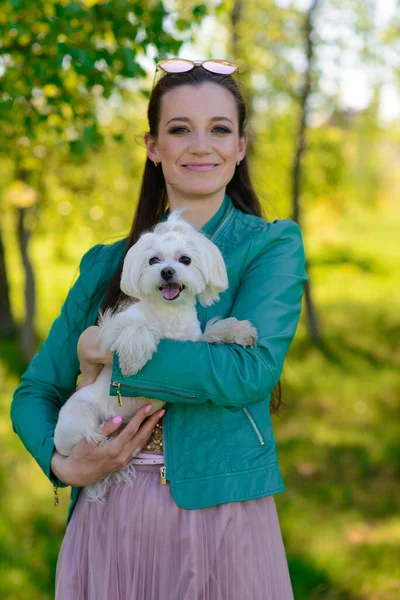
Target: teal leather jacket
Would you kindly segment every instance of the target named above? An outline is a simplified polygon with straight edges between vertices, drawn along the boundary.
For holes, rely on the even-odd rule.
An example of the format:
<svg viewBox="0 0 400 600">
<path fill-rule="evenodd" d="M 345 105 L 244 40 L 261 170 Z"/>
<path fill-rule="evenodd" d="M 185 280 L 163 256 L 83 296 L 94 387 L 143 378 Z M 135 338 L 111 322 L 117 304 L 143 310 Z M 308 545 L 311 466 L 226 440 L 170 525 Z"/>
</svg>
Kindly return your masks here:
<svg viewBox="0 0 400 600">
<path fill-rule="evenodd" d="M 280 378 L 285 356 L 295 333 L 300 315 L 303 289 L 307 277 L 301 232 L 297 224 L 290 220 L 266 221 L 235 209 L 227 195 L 222 205 L 203 230 L 221 250 L 227 265 L 230 288 L 222 293 L 219 302 L 209 307 L 196 306 L 202 327 L 214 316 L 247 319 L 258 329 L 258 342 L 255 348 L 199 342 L 162 340 L 155 355 L 137 375 L 123 378 L 115 355 L 110 393 L 116 396 L 118 383 L 123 396 L 142 396 L 164 400 L 167 404 L 164 419 L 164 444 L 166 475 L 175 503 L 186 509 L 196 509 L 233 501 L 242 501 L 282 492 L 284 488 L 279 469 L 269 409 L 270 395 Z M 79 369 L 77 342 L 82 330 L 95 323 L 102 298 L 98 291 L 102 290 L 124 255 L 126 240 L 110 245 L 96 245 L 81 260 L 80 274 L 39 352 L 32 360 L 13 398 L 11 414 L 14 429 L 54 486 L 65 487 L 51 472 L 50 464 L 54 447 L 53 434 L 60 408 L 75 389 Z M 69 518 L 79 494 L 79 488 L 73 488 Z"/>
</svg>

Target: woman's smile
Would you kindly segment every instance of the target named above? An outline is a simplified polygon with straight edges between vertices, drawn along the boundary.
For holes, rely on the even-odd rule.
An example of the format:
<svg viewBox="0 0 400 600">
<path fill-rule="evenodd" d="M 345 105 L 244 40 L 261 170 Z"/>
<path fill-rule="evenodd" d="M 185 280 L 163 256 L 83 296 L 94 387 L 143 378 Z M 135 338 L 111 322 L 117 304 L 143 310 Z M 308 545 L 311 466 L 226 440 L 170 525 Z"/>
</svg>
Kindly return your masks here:
<svg viewBox="0 0 400 600">
<path fill-rule="evenodd" d="M 181 166 L 188 170 L 198 172 L 207 172 L 212 170 L 219 166 L 219 164 L 211 163 L 188 163 L 181 165 Z"/>
</svg>

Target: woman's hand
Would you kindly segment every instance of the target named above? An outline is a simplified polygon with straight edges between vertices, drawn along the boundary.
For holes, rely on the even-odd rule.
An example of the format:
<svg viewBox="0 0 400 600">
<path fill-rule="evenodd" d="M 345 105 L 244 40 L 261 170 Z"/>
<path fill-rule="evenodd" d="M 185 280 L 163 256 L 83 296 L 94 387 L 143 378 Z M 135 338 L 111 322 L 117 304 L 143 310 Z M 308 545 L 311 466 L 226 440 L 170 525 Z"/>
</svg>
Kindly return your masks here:
<svg viewBox="0 0 400 600">
<path fill-rule="evenodd" d="M 82 376 L 77 387 L 79 389 L 94 382 L 102 369 L 104 365 L 112 365 L 113 355 L 112 351 L 106 354 L 101 353 L 99 336 L 100 328 L 97 326 L 91 326 L 84 331 L 79 338 L 77 350 L 80 363 L 80 368 Z"/>
<path fill-rule="evenodd" d="M 70 455 L 66 457 L 54 451 L 51 462 L 51 469 L 58 479 L 70 486 L 79 487 L 95 483 L 108 474 L 119 471 L 129 463 L 133 454 L 143 448 L 149 439 L 158 421 L 163 415 L 166 410 L 157 411 L 143 423 L 147 415 L 152 409 L 151 404 L 139 409 L 139 410 L 120 433 L 115 437 L 98 445 L 83 440 L 74 446 Z M 102 431 L 104 438 L 116 432 L 121 425 L 121 417 L 117 417 L 104 423 Z"/>
</svg>

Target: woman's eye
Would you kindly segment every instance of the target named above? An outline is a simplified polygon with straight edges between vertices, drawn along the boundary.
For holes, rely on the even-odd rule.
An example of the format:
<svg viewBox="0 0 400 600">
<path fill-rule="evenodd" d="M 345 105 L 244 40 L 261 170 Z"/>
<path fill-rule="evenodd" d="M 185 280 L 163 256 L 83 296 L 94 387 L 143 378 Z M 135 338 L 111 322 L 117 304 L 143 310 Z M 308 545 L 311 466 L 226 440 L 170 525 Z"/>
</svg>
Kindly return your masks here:
<svg viewBox="0 0 400 600">
<path fill-rule="evenodd" d="M 153 257 L 149 259 L 149 265 L 152 265 L 160 262 L 159 258 L 157 257 Z"/>
<path fill-rule="evenodd" d="M 225 127 L 221 126 L 217 126 L 213 128 L 213 132 L 218 133 L 231 133 L 231 130 Z"/>
<path fill-rule="evenodd" d="M 191 262 L 191 258 L 185 255 L 180 257 L 179 262 L 180 262 L 185 265 L 189 265 Z"/>
<path fill-rule="evenodd" d="M 189 131 L 186 127 L 175 127 L 169 130 L 170 135 L 171 134 L 181 134 L 185 133 Z"/>
</svg>

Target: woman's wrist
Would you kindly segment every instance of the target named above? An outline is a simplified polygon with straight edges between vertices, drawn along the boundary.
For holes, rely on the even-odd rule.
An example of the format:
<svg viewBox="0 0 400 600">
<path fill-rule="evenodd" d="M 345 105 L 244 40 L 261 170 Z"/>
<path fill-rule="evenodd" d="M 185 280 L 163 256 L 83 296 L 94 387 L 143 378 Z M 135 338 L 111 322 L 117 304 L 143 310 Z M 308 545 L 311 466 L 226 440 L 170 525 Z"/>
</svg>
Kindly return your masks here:
<svg viewBox="0 0 400 600">
<path fill-rule="evenodd" d="M 67 485 L 70 485 L 68 481 L 68 458 L 62 455 L 55 449 L 54 450 L 50 464 L 51 470 L 54 475 L 58 479 L 63 483 Z"/>
</svg>

